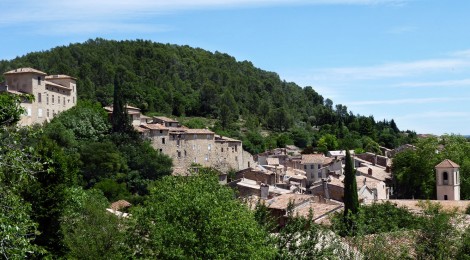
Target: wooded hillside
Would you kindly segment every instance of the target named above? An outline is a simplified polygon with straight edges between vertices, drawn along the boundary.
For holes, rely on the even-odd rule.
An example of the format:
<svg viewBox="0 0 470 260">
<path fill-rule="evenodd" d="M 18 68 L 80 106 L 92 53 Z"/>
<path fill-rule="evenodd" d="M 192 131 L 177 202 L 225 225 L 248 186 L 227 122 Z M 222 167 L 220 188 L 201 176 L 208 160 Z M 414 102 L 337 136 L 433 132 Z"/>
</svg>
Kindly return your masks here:
<svg viewBox="0 0 470 260">
<path fill-rule="evenodd" d="M 349 111 L 346 106 L 339 104 L 334 106 L 331 100 L 325 99 L 309 86 L 303 88 L 294 83 L 281 80 L 277 73 L 265 71 L 255 67 L 248 61 L 237 61 L 234 57 L 218 52 L 212 53 L 202 49 L 141 40 L 129 41 L 119 41 L 99 39 L 54 48 L 47 51 L 30 53 L 9 61 L 0 61 L 0 71 L 4 72 L 19 67 L 33 67 L 51 74 L 66 74 L 77 78 L 79 98 L 98 101 L 103 105 L 109 105 L 112 101 L 114 75 L 118 67 L 125 67 L 124 86 L 126 99 L 129 103 L 142 109 L 144 113 L 155 112 L 168 115 L 181 116 L 195 116 L 215 118 L 219 121 L 218 127 L 224 131 L 236 129 L 229 135 L 241 138 L 246 137 L 237 130 L 241 128 L 251 130 L 261 127 L 276 132 L 290 132 L 286 143 L 293 142 L 302 147 L 310 145 L 316 146 L 319 139 L 326 134 L 333 134 L 340 142 L 336 146 L 366 149 L 371 140 L 357 141 L 364 137 L 368 137 L 379 144 L 391 147 L 401 143 L 398 129 L 393 120 L 376 122 L 372 116 L 358 116 Z M 299 142 L 291 132 L 298 127 L 306 139 Z M 283 140 L 275 142 L 275 146 L 282 146 Z M 260 150 L 253 148 L 253 152 Z"/>
</svg>

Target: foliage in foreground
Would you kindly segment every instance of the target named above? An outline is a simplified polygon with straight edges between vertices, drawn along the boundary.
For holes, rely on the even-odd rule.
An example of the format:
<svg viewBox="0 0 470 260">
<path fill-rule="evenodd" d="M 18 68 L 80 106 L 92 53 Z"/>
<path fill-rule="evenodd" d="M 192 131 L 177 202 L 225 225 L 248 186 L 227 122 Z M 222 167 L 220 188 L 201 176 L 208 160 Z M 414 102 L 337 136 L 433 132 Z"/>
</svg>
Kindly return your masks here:
<svg viewBox="0 0 470 260">
<path fill-rule="evenodd" d="M 123 225 L 123 220 L 112 214 L 106 211 L 109 203 L 100 191 L 92 189 L 86 191 L 80 188 L 71 188 L 66 191 L 67 199 L 64 204 L 64 213 L 60 221 L 61 229 L 63 236 L 63 242 L 67 249 L 66 254 L 67 258 L 74 259 L 118 259 L 122 257 L 122 250 L 124 234 Z"/>
<path fill-rule="evenodd" d="M 147 200 L 143 205 L 132 212 L 133 216 L 131 221 L 128 244 L 132 255 L 138 258 L 179 259 L 183 258 L 200 259 L 267 259 L 273 256 L 274 248 L 267 243 L 267 234 L 255 220 L 251 211 L 243 204 L 234 198 L 233 190 L 219 185 L 217 176 L 201 168 L 199 174 L 189 177 L 182 177 L 168 176 L 156 182 Z"/>
</svg>

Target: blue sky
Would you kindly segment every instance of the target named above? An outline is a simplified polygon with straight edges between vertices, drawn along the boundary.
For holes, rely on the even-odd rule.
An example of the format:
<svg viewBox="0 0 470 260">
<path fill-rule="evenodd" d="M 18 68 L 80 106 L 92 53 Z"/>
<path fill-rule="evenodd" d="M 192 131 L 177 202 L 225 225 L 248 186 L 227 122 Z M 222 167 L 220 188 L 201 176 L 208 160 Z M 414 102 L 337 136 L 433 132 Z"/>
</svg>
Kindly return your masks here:
<svg viewBox="0 0 470 260">
<path fill-rule="evenodd" d="M 470 39 L 468 32 L 470 25 L 470 2 L 462 0 L 449 1 L 435 0 L 215 0 L 76 0 L 72 1 L 46 0 L 39 1 L 19 0 L 1 0 L 0 29 L 3 36 L 0 52 L 0 59 L 9 59 L 34 51 L 46 50 L 59 45 L 65 45 L 98 37 L 110 39 L 147 39 L 158 42 L 179 44 L 227 53 L 239 60 L 249 60 L 257 67 L 278 73 L 282 79 L 295 82 L 302 86 L 311 86 L 326 98 L 332 99 L 335 104 L 343 104 L 355 113 L 374 116 L 376 120 L 394 118 L 400 129 L 411 129 L 421 133 L 441 134 L 445 133 L 470 134 Z"/>
</svg>

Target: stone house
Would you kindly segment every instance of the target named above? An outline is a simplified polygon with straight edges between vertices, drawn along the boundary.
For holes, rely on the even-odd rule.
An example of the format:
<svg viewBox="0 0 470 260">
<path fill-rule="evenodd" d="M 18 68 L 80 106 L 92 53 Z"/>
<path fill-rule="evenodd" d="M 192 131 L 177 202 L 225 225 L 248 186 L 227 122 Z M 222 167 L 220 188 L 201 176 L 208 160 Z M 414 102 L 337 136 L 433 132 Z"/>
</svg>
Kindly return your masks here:
<svg viewBox="0 0 470 260">
<path fill-rule="evenodd" d="M 7 92 L 13 94 L 30 94 L 34 96 L 34 101 L 25 101 L 20 104 L 26 109 L 26 112 L 18 124 L 24 126 L 49 121 L 56 115 L 61 112 L 69 109 L 76 104 L 77 98 L 76 79 L 70 76 L 64 75 L 48 75 L 44 72 L 31 68 L 19 68 L 4 73 L 5 82 L 0 83 L 0 92 Z"/>
</svg>

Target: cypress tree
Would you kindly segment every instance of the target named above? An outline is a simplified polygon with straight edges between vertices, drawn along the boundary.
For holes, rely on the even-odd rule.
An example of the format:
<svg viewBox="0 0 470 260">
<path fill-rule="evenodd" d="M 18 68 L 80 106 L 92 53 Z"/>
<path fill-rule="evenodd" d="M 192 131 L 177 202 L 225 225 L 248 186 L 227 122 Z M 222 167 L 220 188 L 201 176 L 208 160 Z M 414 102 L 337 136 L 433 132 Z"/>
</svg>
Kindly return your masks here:
<svg viewBox="0 0 470 260">
<path fill-rule="evenodd" d="M 112 128 L 113 132 L 118 133 L 125 133 L 129 131 L 130 127 L 129 118 L 125 106 L 125 102 L 123 93 L 122 89 L 123 79 L 123 75 L 126 71 L 124 69 L 119 67 L 116 72 L 114 79 L 113 107 L 112 122 Z"/>
<path fill-rule="evenodd" d="M 344 193 L 344 203 L 345 207 L 344 212 L 344 219 L 345 223 L 349 230 L 353 227 L 353 223 L 352 219 L 358 212 L 359 206 L 357 189 L 357 185 L 355 175 L 355 170 L 354 170 L 349 150 L 346 150 L 345 165 Z"/>
</svg>

